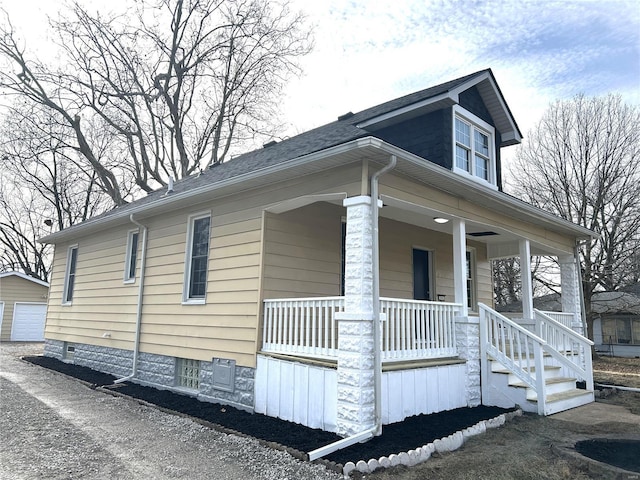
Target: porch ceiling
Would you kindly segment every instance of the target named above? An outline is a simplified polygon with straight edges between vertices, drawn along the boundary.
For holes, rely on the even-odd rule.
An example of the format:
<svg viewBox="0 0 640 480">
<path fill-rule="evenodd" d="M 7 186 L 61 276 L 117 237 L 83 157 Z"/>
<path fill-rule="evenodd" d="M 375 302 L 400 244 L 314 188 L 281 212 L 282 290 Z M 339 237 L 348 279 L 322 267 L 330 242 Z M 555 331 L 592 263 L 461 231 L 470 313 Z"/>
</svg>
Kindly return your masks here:
<svg viewBox="0 0 640 480">
<path fill-rule="evenodd" d="M 453 222 L 441 224 L 434 221 L 435 217 L 455 218 L 450 214 L 445 212 L 415 204 L 384 195 L 380 195 L 384 206 L 379 212 L 381 217 L 448 234 L 453 236 Z M 465 219 L 466 239 L 489 245 L 489 255 L 494 258 L 515 256 L 519 255 L 519 241 L 524 238 L 498 226 L 486 224 L 481 222 Z M 565 255 L 568 253 L 550 249 L 549 247 L 531 242 L 531 253 L 535 255 Z"/>
</svg>

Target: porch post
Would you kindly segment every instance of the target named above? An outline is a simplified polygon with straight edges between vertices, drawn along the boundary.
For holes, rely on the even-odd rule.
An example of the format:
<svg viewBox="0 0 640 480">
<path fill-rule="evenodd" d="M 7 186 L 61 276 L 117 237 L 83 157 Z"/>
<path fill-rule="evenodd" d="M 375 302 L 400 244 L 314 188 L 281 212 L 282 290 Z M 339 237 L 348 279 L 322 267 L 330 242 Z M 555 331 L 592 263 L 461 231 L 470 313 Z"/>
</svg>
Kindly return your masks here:
<svg viewBox="0 0 640 480">
<path fill-rule="evenodd" d="M 468 317 L 467 278 L 466 255 L 466 228 L 464 220 L 454 218 L 452 227 L 453 229 L 453 252 L 454 302 L 462 305 L 461 312 L 461 316 Z"/>
<path fill-rule="evenodd" d="M 481 383 L 480 368 L 480 347 L 479 318 L 469 316 L 468 293 L 467 295 L 466 226 L 465 221 L 461 219 L 454 219 L 452 224 L 453 238 L 453 266 L 454 288 L 454 302 L 461 305 L 461 310 L 455 320 L 456 336 L 456 348 L 458 352 L 458 356 L 466 361 L 465 392 L 468 407 L 478 406 L 481 402 L 481 396 L 480 387 Z"/>
<path fill-rule="evenodd" d="M 351 436 L 375 425 L 375 418 L 373 313 L 373 256 L 371 210 L 371 196 L 359 196 L 345 199 L 343 204 L 347 209 L 345 252 L 345 311 L 336 314 L 338 325 L 338 350 L 337 373 L 338 380 L 337 417 L 337 434 L 344 436 Z"/>
<path fill-rule="evenodd" d="M 561 294 L 562 312 L 573 313 L 572 325 L 572 329 L 578 333 L 584 336 L 583 325 L 581 319 L 581 297 L 579 275 L 574 256 L 566 255 L 568 256 L 558 256 L 558 261 L 560 266 L 561 280 Z"/>
<path fill-rule="evenodd" d="M 534 319 L 533 306 L 533 300 L 532 281 L 531 266 L 530 243 L 528 239 L 523 239 L 519 241 L 519 251 L 521 276 L 523 317 L 525 319 Z"/>
</svg>

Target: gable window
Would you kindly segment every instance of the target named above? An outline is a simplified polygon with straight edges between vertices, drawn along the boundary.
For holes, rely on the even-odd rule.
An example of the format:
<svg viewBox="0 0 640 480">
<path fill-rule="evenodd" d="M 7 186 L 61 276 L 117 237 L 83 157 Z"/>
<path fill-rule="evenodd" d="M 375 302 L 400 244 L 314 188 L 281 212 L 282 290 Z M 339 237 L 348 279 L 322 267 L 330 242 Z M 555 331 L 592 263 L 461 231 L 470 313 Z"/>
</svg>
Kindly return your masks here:
<svg viewBox="0 0 640 480">
<path fill-rule="evenodd" d="M 67 254 L 67 266 L 65 275 L 65 279 L 63 295 L 63 304 L 71 304 L 72 302 L 75 282 L 78 246 L 76 245 L 69 247 Z"/>
<path fill-rule="evenodd" d="M 128 233 L 126 254 L 125 261 L 125 273 L 124 277 L 125 283 L 132 283 L 135 281 L 136 273 L 136 263 L 137 259 L 138 243 L 139 233 L 136 229 Z"/>
<path fill-rule="evenodd" d="M 471 113 L 457 107 L 454 111 L 454 171 L 470 176 L 475 179 L 484 181 L 495 187 L 496 183 L 494 136 L 494 128 Z"/>
<path fill-rule="evenodd" d="M 183 300 L 188 303 L 204 303 L 206 291 L 208 262 L 210 229 L 210 215 L 208 214 L 201 214 L 190 217 L 189 225 L 187 235 L 187 244 L 185 278 L 185 282 Z"/>
</svg>

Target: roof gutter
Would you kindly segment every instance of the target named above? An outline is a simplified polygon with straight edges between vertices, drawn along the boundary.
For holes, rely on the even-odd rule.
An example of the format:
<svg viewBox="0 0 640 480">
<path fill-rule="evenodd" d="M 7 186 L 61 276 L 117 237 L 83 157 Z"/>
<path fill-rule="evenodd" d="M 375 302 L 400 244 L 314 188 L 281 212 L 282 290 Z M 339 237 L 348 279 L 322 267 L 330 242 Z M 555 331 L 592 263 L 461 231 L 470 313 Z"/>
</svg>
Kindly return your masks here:
<svg viewBox="0 0 640 480">
<path fill-rule="evenodd" d="M 54 243 L 65 240 L 84 228 L 96 228 L 105 227 L 116 220 L 121 220 L 131 214 L 139 214 L 163 205 L 185 201 L 203 194 L 227 188 L 250 181 L 267 178 L 271 175 L 324 160 L 328 157 L 339 155 L 360 149 L 373 148 L 384 154 L 393 155 L 405 162 L 418 166 L 436 175 L 461 183 L 475 195 L 479 195 L 512 208 L 530 217 L 536 217 L 557 226 L 562 226 L 581 238 L 591 238 L 596 236 L 593 232 L 528 204 L 506 194 L 483 187 L 475 182 L 435 164 L 373 136 L 367 136 L 342 144 L 295 158 L 272 166 L 239 175 L 217 182 L 182 192 L 175 192 L 168 196 L 159 196 L 156 200 L 129 208 L 123 207 L 122 213 L 117 212 L 49 235 L 37 240 L 42 243 Z"/>
<path fill-rule="evenodd" d="M 206 193 L 230 187 L 253 180 L 262 178 L 294 168 L 323 160 L 330 156 L 336 156 L 357 149 L 372 147 L 380 148 L 382 141 L 374 137 L 365 137 L 342 144 L 295 158 L 269 167 L 238 175 L 224 180 L 181 192 L 173 192 L 170 196 L 162 195 L 153 201 L 129 208 L 125 205 L 122 213 L 118 212 L 108 215 L 103 218 L 96 218 L 37 239 L 41 243 L 55 243 L 63 240 L 84 227 L 106 227 L 114 221 L 122 219 L 134 214 L 139 214 L 162 205 L 175 203 L 193 198 Z"/>
<path fill-rule="evenodd" d="M 134 219 L 133 214 L 129 214 L 129 220 L 136 225 L 142 230 L 141 260 L 140 267 L 140 274 L 137 303 L 136 319 L 136 323 L 133 352 L 132 369 L 131 374 L 125 377 L 115 380 L 112 384 L 118 384 L 130 380 L 135 377 L 137 373 L 137 369 L 139 352 L 142 315 L 143 300 L 145 272 L 146 261 L 147 245 L 148 228 Z"/>
</svg>

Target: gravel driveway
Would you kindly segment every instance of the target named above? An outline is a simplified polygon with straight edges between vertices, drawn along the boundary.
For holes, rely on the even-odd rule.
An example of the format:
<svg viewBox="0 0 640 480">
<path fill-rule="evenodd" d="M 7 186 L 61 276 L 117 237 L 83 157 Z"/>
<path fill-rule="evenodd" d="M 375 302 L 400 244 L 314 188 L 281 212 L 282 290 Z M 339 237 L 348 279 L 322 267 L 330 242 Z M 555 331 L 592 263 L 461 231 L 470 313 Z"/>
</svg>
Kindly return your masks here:
<svg viewBox="0 0 640 480">
<path fill-rule="evenodd" d="M 320 466 L 298 461 L 285 452 L 269 449 L 250 439 L 220 433 L 184 418 L 164 413 L 125 398 L 114 397 L 91 389 L 76 381 L 20 360 L 18 356 L 42 353 L 42 344 L 4 344 L 0 344 L 0 479 L 14 480 L 51 479 L 177 479 L 290 479 L 342 479 L 339 475 Z"/>
</svg>

